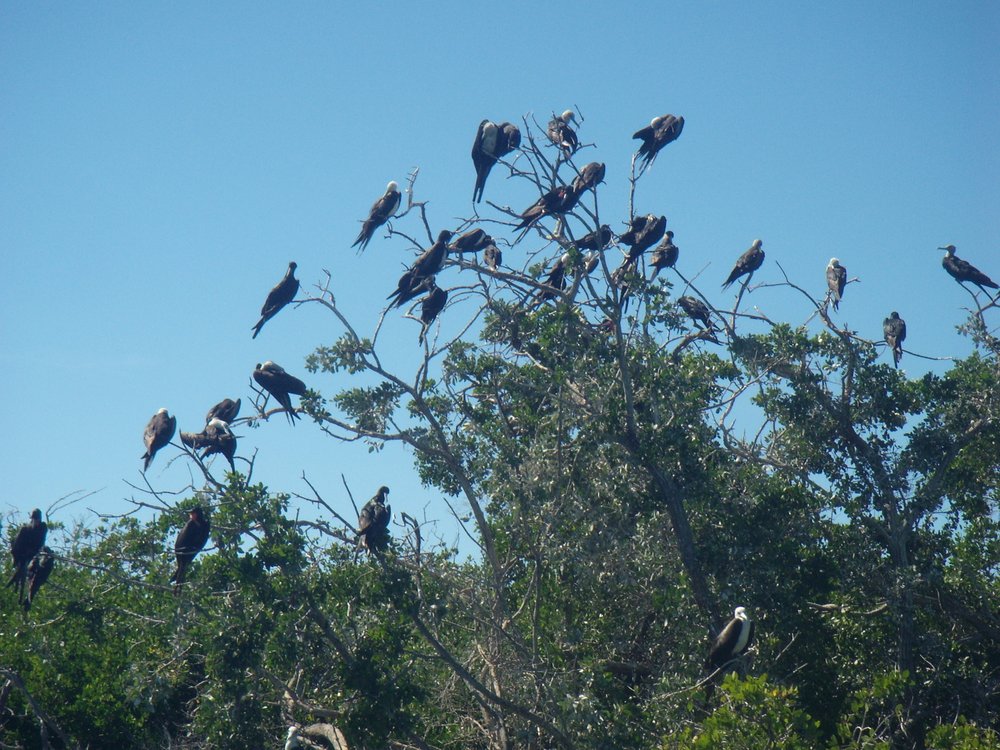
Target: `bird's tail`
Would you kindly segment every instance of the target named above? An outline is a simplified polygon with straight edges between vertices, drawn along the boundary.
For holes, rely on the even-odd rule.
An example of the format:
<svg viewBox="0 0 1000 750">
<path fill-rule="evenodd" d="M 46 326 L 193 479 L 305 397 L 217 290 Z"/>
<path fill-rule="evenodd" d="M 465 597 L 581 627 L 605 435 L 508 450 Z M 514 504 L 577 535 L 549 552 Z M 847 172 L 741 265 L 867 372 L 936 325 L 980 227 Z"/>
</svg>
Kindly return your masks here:
<svg viewBox="0 0 1000 750">
<path fill-rule="evenodd" d="M 252 339 L 256 338 L 265 322 L 265 318 L 261 318 L 252 328 L 253 332 Z"/>
</svg>

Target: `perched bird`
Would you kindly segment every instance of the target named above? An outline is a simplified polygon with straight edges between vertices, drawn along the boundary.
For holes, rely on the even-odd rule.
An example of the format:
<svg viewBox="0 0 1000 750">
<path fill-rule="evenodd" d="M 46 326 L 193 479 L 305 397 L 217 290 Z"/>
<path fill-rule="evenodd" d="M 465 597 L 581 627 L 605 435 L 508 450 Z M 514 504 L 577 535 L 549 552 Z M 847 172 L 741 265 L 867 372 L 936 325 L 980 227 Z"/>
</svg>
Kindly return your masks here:
<svg viewBox="0 0 1000 750">
<path fill-rule="evenodd" d="M 627 312 L 633 288 L 632 284 L 638 272 L 638 256 L 633 257 L 630 255 L 625 258 L 621 264 L 611 275 L 611 281 L 620 291 L 620 304 L 623 312 Z"/>
<path fill-rule="evenodd" d="M 258 322 L 253 327 L 253 333 L 252 338 L 256 338 L 264 324 L 273 317 L 286 305 L 293 300 L 299 289 L 299 281 L 293 277 L 297 265 L 294 261 L 289 263 L 287 271 L 281 281 L 271 289 L 261 309 L 261 316 Z"/>
<path fill-rule="evenodd" d="M 704 664 L 706 669 L 720 669 L 730 662 L 744 653 L 752 643 L 754 631 L 754 623 L 748 619 L 745 608 L 741 606 L 735 608 L 734 616 L 723 628 L 713 642 Z"/>
<path fill-rule="evenodd" d="M 147 451 L 140 457 L 144 460 L 143 472 L 148 469 L 157 451 L 167 445 L 173 437 L 176 429 L 176 418 L 169 415 L 167 408 L 160 408 L 149 421 L 144 431 L 144 443 Z"/>
<path fill-rule="evenodd" d="M 427 279 L 437 274 L 443 266 L 448 250 L 448 244 L 452 237 L 452 232 L 448 230 L 441 230 L 434 244 L 423 252 L 400 278 L 397 285 L 397 289 L 387 297 L 398 308 L 424 291 L 430 289 L 423 283 Z"/>
<path fill-rule="evenodd" d="M 221 454 L 226 458 L 231 468 L 235 472 L 234 458 L 237 445 L 237 440 L 228 423 L 218 418 L 212 418 L 201 433 L 180 432 L 180 438 L 182 442 L 193 450 L 202 450 L 201 458 L 204 459 L 213 454 Z"/>
<path fill-rule="evenodd" d="M 650 280 L 654 280 L 660 271 L 674 266 L 678 260 L 679 254 L 679 249 L 673 242 L 674 231 L 666 231 L 662 242 L 653 252 L 651 258 L 651 264 L 654 270 Z"/>
<path fill-rule="evenodd" d="M 210 523 L 200 506 L 196 506 L 189 510 L 189 519 L 178 535 L 175 544 L 176 567 L 169 581 L 175 583 L 174 591 L 175 595 L 179 594 L 182 586 L 185 581 L 187 567 L 204 547 L 209 539 L 210 531 Z"/>
<path fill-rule="evenodd" d="M 224 422 L 228 425 L 238 416 L 241 404 L 241 399 L 233 400 L 229 398 L 225 398 L 209 410 L 205 420 L 206 424 L 210 423 L 213 419 L 218 419 Z"/>
<path fill-rule="evenodd" d="M 906 337 L 906 325 L 904 320 L 900 318 L 898 312 L 893 311 L 888 318 L 884 319 L 883 326 L 884 337 L 886 342 L 892 351 L 894 364 L 897 369 L 903 353 L 902 344 Z"/>
<path fill-rule="evenodd" d="M 643 170 L 651 165 L 659 151 L 665 146 L 678 138 L 684 126 L 684 117 L 675 117 L 671 114 L 667 114 L 661 117 L 654 117 L 649 126 L 642 128 L 634 133 L 633 138 L 644 141 L 638 151 L 638 155 L 643 161 Z"/>
<path fill-rule="evenodd" d="M 727 288 L 738 278 L 745 275 L 749 276 L 747 280 L 748 281 L 753 272 L 757 270 L 763 262 L 765 254 L 762 249 L 762 240 L 756 238 L 749 249 L 743 253 L 737 261 L 732 271 L 726 280 L 722 285 L 723 288 Z"/>
<path fill-rule="evenodd" d="M 958 283 L 971 282 L 979 286 L 982 291 L 986 292 L 984 287 L 994 289 L 1000 288 L 992 279 L 968 262 L 955 255 L 956 248 L 953 244 L 937 248 L 946 250 L 946 254 L 942 260 L 943 267 Z"/>
<path fill-rule="evenodd" d="M 359 515 L 357 549 L 363 548 L 371 552 L 379 552 L 384 548 L 388 540 L 387 530 L 391 515 L 391 508 L 386 503 L 389 487 L 381 486 L 375 496 L 364 505 Z"/>
<path fill-rule="evenodd" d="M 29 610 L 40 588 L 48 579 L 54 567 L 55 555 L 49 547 L 43 545 L 39 553 L 33 557 L 27 569 L 27 594 L 23 602 L 24 611 Z"/>
<path fill-rule="evenodd" d="M 483 120 L 479 125 L 472 149 L 472 158 L 476 173 L 476 180 L 473 197 L 473 202 L 481 202 L 486 180 L 492 168 L 498 159 L 502 158 L 519 147 L 521 139 L 520 130 L 514 125 L 506 121 L 498 125 L 489 120 Z"/>
<path fill-rule="evenodd" d="M 306 390 L 305 384 L 299 379 L 289 374 L 281 367 L 271 361 L 266 361 L 262 364 L 257 364 L 253 373 L 253 378 L 262 388 L 270 393 L 279 403 L 283 407 L 290 422 L 294 423 L 294 420 L 299 418 L 290 400 L 290 394 L 302 396 Z"/>
<path fill-rule="evenodd" d="M 14 586 L 18 592 L 18 604 L 22 603 L 29 564 L 40 551 L 44 545 L 47 533 L 47 524 L 43 521 L 40 509 L 35 509 L 31 512 L 29 522 L 20 528 L 11 545 L 11 553 L 15 570 L 5 586 L 9 587 Z"/>
<path fill-rule="evenodd" d="M 520 214 L 521 222 L 517 225 L 516 229 L 528 228 L 544 216 L 564 213 L 570 211 L 576 204 L 579 198 L 571 186 L 561 185 L 549 191 L 539 198 L 535 203 Z"/>
<path fill-rule="evenodd" d="M 495 271 L 502 264 L 502 251 L 494 244 L 489 244 L 483 251 L 483 261 L 488 267 Z"/>
<path fill-rule="evenodd" d="M 438 287 L 431 278 L 430 283 L 429 295 L 423 299 L 421 307 L 421 316 L 422 326 L 418 338 L 418 344 L 422 344 L 428 328 L 433 322 L 446 305 L 448 297 L 448 292 Z"/>
<path fill-rule="evenodd" d="M 714 331 L 715 329 L 710 317 L 710 312 L 708 307 L 700 300 L 696 298 L 688 296 L 681 296 L 677 301 L 680 306 L 695 323 L 706 330 Z"/>
<path fill-rule="evenodd" d="M 533 307 L 539 306 L 546 301 L 556 297 L 566 288 L 565 275 L 570 259 L 569 253 L 565 253 L 557 260 L 550 270 L 544 282 L 545 288 L 537 289 L 532 296 L 534 303 Z"/>
<path fill-rule="evenodd" d="M 648 249 L 661 240 L 664 235 L 667 222 L 665 215 L 657 217 L 653 213 L 645 216 L 634 216 L 627 230 L 618 238 L 622 243 L 629 246 L 628 260 L 635 262 Z"/>
<path fill-rule="evenodd" d="M 571 156 L 580 146 L 576 132 L 569 123 L 575 119 L 575 114 L 572 110 L 568 109 L 560 115 L 552 117 L 547 127 L 547 136 L 552 143 L 561 149 L 565 157 Z"/>
<path fill-rule="evenodd" d="M 358 253 L 363 252 L 378 228 L 386 223 L 393 215 L 401 203 L 401 194 L 398 189 L 398 184 L 394 181 L 390 181 L 387 185 L 385 193 L 371 206 L 368 217 L 364 221 L 359 234 L 352 247 L 359 246 Z"/>
<path fill-rule="evenodd" d="M 846 285 L 847 277 L 846 268 L 841 265 L 839 260 L 835 257 L 830 259 L 829 263 L 826 269 L 826 278 L 834 309 L 839 311 L 839 305 Z"/>
<path fill-rule="evenodd" d="M 595 189 L 597 185 L 604 181 L 606 168 L 604 163 L 592 162 L 584 166 L 579 173 L 574 179 L 572 186 L 573 191 L 579 196 L 588 189 Z"/>
<path fill-rule="evenodd" d="M 494 239 L 481 228 L 476 228 L 460 236 L 452 241 L 448 247 L 449 252 L 459 253 L 474 252 L 478 252 L 484 249 L 489 245 L 494 243 Z"/>
<path fill-rule="evenodd" d="M 297 750 L 303 747 L 299 739 L 299 731 L 298 727 L 290 726 L 287 731 L 286 742 L 285 740 L 284 750 Z"/>
<path fill-rule="evenodd" d="M 584 236 L 575 242 L 576 247 L 581 250 L 601 251 L 609 245 L 613 237 L 612 231 L 608 225 L 604 224 Z"/>
</svg>

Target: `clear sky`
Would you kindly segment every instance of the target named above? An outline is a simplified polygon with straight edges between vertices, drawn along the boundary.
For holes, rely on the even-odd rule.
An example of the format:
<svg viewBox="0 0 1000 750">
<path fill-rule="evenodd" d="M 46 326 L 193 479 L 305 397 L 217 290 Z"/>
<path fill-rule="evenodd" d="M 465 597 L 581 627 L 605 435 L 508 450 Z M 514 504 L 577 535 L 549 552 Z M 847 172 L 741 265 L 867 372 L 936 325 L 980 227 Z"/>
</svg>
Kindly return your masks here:
<svg viewBox="0 0 1000 750">
<path fill-rule="evenodd" d="M 1000 281 L 997 227 L 1000 216 L 1000 6 L 990 2 L 680 3 L 655 1 L 630 3 L 0 3 L 0 358 L 5 400 L 0 438 L 0 513 L 23 512 L 76 491 L 95 493 L 60 517 L 94 518 L 86 510 L 123 511 L 140 476 L 143 427 L 161 405 L 177 416 L 180 429 L 198 430 L 207 408 L 225 396 L 249 398 L 253 364 L 270 358 L 329 396 L 347 377 L 308 375 L 304 356 L 340 334 L 333 318 L 314 305 L 285 310 L 252 341 L 249 334 L 267 292 L 294 259 L 305 288 L 331 270 L 338 301 L 363 331 L 370 330 L 411 253 L 405 242 L 375 239 L 362 257 L 349 248 L 364 215 L 389 181 L 420 167 L 417 189 L 435 231 L 470 215 L 474 177 L 469 150 L 480 119 L 547 121 L 553 111 L 579 107 L 581 140 L 598 144 L 585 158 L 607 162 L 607 184 L 600 188 L 602 216 L 619 231 L 626 216 L 631 133 L 660 113 L 684 115 L 686 127 L 639 185 L 636 209 L 667 214 L 687 277 L 704 270 L 700 285 L 719 306 L 732 300 L 717 287 L 752 238 L 763 237 L 767 259 L 758 279 L 779 281 L 777 260 L 796 281 L 822 294 L 824 266 L 835 254 L 861 283 L 849 286 L 840 317 L 861 333 L 879 339 L 882 319 L 894 308 L 909 322 L 908 350 L 931 356 L 965 355 L 970 349 L 954 332 L 970 299 L 942 270 L 937 246 L 954 242 L 960 254 Z M 407 456 L 393 448 L 377 454 L 325 438 L 307 418 L 293 429 L 280 417 L 256 430 L 241 429 L 240 456 L 257 451 L 255 477 L 277 490 L 307 493 L 301 473 L 349 516 L 341 475 L 363 502 L 383 483 L 391 485 L 393 509 L 440 520 L 448 514 L 438 492 L 421 487 Z M 392 314 L 380 336 L 392 361 L 412 371 L 418 355 L 416 323 Z M 801 301 L 783 290 L 759 290 L 750 300 L 771 315 L 800 323 L 808 314 Z M 159 489 L 181 488 L 191 471 L 169 446 L 156 459 L 147 477 Z M 485 198 L 522 210 L 537 197 L 495 169 Z M 907 356 L 903 364 L 911 376 L 945 365 Z"/>
</svg>

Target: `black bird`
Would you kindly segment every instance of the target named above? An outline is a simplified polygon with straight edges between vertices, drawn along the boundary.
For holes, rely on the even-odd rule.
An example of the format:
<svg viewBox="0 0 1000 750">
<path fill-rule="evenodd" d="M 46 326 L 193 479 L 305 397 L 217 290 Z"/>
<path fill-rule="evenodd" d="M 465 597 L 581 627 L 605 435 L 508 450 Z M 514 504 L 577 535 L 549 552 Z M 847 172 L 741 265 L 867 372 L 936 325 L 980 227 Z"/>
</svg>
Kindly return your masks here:
<svg viewBox="0 0 1000 750">
<path fill-rule="evenodd" d="M 765 255 L 762 249 L 762 241 L 756 238 L 749 249 L 743 253 L 737 261 L 730 275 L 722 285 L 723 288 L 727 288 L 738 278 L 744 275 L 748 275 L 748 282 L 751 275 L 762 265 Z"/>
<path fill-rule="evenodd" d="M 144 443 L 147 451 L 140 457 L 144 460 L 143 472 L 148 469 L 157 451 L 167 445 L 173 437 L 176 429 L 176 418 L 169 415 L 167 408 L 160 408 L 149 421 L 144 431 Z"/>
<path fill-rule="evenodd" d="M 654 280 L 660 271 L 674 266 L 678 260 L 679 254 L 679 249 L 673 242 L 674 231 L 666 231 L 662 242 L 652 253 L 651 261 L 654 271 L 650 280 Z"/>
<path fill-rule="evenodd" d="M 448 295 L 447 291 L 438 287 L 431 278 L 430 283 L 429 294 L 423 299 L 421 307 L 421 316 L 422 326 L 418 338 L 418 344 L 423 344 L 427 330 L 447 303 Z"/>
<path fill-rule="evenodd" d="M 199 505 L 189 510 L 189 519 L 178 535 L 175 544 L 176 567 L 169 581 L 175 583 L 174 590 L 175 595 L 179 594 L 182 586 L 185 581 L 187 567 L 206 544 L 210 535 L 210 522 Z"/>
<path fill-rule="evenodd" d="M 489 120 L 483 120 L 479 125 L 472 149 L 472 158 L 476 172 L 476 180 L 473 197 L 473 202 L 481 202 L 486 180 L 492 168 L 498 159 L 502 158 L 519 147 L 521 139 L 520 130 L 514 125 L 506 121 L 498 125 Z"/>
<path fill-rule="evenodd" d="M 11 554 L 13 559 L 14 571 L 7 583 L 7 587 L 15 586 L 18 592 L 18 603 L 23 603 L 24 590 L 29 564 L 33 558 L 37 555 L 44 545 L 47 533 L 47 525 L 42 519 L 40 508 L 31 511 L 29 523 L 21 526 L 11 545 Z"/>
<path fill-rule="evenodd" d="M 681 296 L 677 301 L 680 306 L 695 323 L 706 330 L 713 331 L 716 329 L 711 321 L 709 308 L 700 300 L 696 298 L 688 296 Z"/>
<path fill-rule="evenodd" d="M 213 419 L 218 419 L 229 425 L 238 415 L 241 404 L 241 399 L 233 400 L 229 398 L 225 398 L 209 410 L 205 420 L 206 424 L 210 423 Z"/>
<path fill-rule="evenodd" d="M 371 206 L 368 217 L 364 220 L 362 228 L 352 247 L 359 246 L 358 253 L 363 252 L 373 236 L 375 231 L 389 220 L 398 208 L 401 202 L 401 194 L 398 190 L 398 184 L 394 181 L 389 181 L 385 193 Z"/>
<path fill-rule="evenodd" d="M 946 254 L 942 260 L 942 265 L 947 272 L 960 283 L 968 281 L 977 285 L 986 293 L 985 287 L 997 290 L 1000 286 L 973 265 L 955 255 L 956 248 L 953 244 L 937 248 L 946 250 Z"/>
<path fill-rule="evenodd" d="M 388 542 L 388 526 L 391 516 L 391 508 L 385 502 L 389 493 L 389 487 L 381 486 L 375 496 L 364 505 L 359 515 L 357 549 L 365 548 L 369 553 L 382 551 Z"/>
<path fill-rule="evenodd" d="M 489 244 L 483 251 L 483 261 L 488 267 L 495 271 L 502 264 L 502 251 L 494 244 Z"/>
<path fill-rule="evenodd" d="M 435 243 L 418 257 L 411 266 L 399 279 L 397 289 L 388 296 L 387 300 L 394 300 L 393 304 L 398 307 L 417 296 L 428 288 L 422 283 L 427 279 L 437 274 L 443 266 L 448 250 L 448 244 L 452 237 L 452 232 L 448 230 L 441 230 Z"/>
<path fill-rule="evenodd" d="M 835 257 L 830 259 L 829 263 L 826 269 L 826 278 L 834 309 L 839 311 L 839 305 L 846 285 L 847 277 L 846 268 L 841 265 L 839 260 Z"/>
<path fill-rule="evenodd" d="M 202 450 L 201 458 L 204 459 L 213 454 L 222 454 L 226 459 L 235 473 L 234 457 L 237 447 L 237 440 L 230 427 L 225 421 L 218 418 L 212 418 L 201 433 L 180 432 L 180 438 L 182 442 L 193 450 Z"/>
<path fill-rule="evenodd" d="M 601 251 L 609 245 L 613 237 L 612 232 L 609 226 L 605 224 L 598 229 L 592 231 L 576 241 L 576 247 L 581 250 Z"/>
<path fill-rule="evenodd" d="M 606 168 L 604 163 L 592 162 L 584 166 L 574 180 L 572 184 L 573 191 L 579 196 L 588 189 L 593 189 L 604 180 Z"/>
<path fill-rule="evenodd" d="M 645 216 L 637 216 L 633 218 L 627 230 L 619 238 L 622 243 L 630 246 L 628 260 L 634 262 L 648 249 L 661 240 L 664 235 L 667 221 L 665 216 L 657 217 L 651 213 Z"/>
<path fill-rule="evenodd" d="M 493 238 L 480 228 L 477 228 L 465 233 L 452 241 L 449 246 L 448 251 L 456 253 L 479 252 L 494 242 Z"/>
<path fill-rule="evenodd" d="M 290 394 L 302 396 L 306 390 L 305 384 L 299 379 L 289 374 L 278 365 L 270 361 L 266 361 L 262 364 L 257 364 L 253 373 L 253 378 L 261 387 L 272 395 L 286 411 L 286 415 L 291 423 L 300 418 L 291 404 Z"/>
<path fill-rule="evenodd" d="M 547 136 L 552 143 L 560 148 L 566 157 L 570 156 L 580 147 L 576 131 L 568 124 L 575 119 L 575 113 L 568 109 L 560 115 L 552 117 L 547 127 Z"/>
<path fill-rule="evenodd" d="M 704 664 L 706 669 L 720 669 L 730 662 L 744 653 L 752 643 L 754 631 L 754 623 L 748 620 L 744 606 L 740 606 L 735 609 L 734 616 L 723 628 L 713 642 Z"/>
<path fill-rule="evenodd" d="M 33 557 L 27 569 L 27 585 L 28 591 L 23 603 L 24 611 L 29 610 L 40 588 L 48 580 L 54 567 L 55 555 L 49 547 L 43 545 L 39 554 Z"/>
<path fill-rule="evenodd" d="M 252 339 L 256 337 L 265 323 L 272 318 L 286 305 L 293 300 L 299 289 L 299 281 L 293 277 L 297 264 L 293 261 L 289 265 L 284 277 L 270 291 L 261 309 L 261 318 L 253 327 Z"/>
<path fill-rule="evenodd" d="M 903 353 L 902 344 L 906 337 L 906 325 L 904 320 L 900 318 L 898 312 L 893 311 L 888 318 L 884 319 L 883 326 L 884 337 L 886 342 L 892 351 L 894 364 L 897 369 Z"/>
<path fill-rule="evenodd" d="M 684 117 L 676 117 L 671 114 L 667 114 L 661 117 L 654 117 L 650 125 L 639 130 L 633 135 L 633 139 L 639 139 L 643 141 L 638 151 L 638 156 L 642 157 L 644 169 L 652 164 L 660 150 L 665 146 L 678 138 L 684 126 Z"/>
<path fill-rule="evenodd" d="M 535 301 L 533 307 L 539 306 L 547 300 L 555 298 L 566 287 L 565 275 L 570 259 L 570 255 L 566 252 L 557 260 L 550 270 L 544 282 L 547 287 L 536 290 L 532 297 Z"/>
<path fill-rule="evenodd" d="M 612 273 L 611 278 L 612 283 L 620 289 L 620 304 L 623 312 L 627 312 L 633 287 L 631 282 L 635 280 L 635 276 L 638 272 L 638 255 L 633 257 L 629 254 L 623 261 L 619 267 Z"/>
<path fill-rule="evenodd" d="M 571 210 L 576 204 L 579 198 L 571 186 L 561 185 L 552 189 L 542 196 L 531 206 L 520 214 L 521 222 L 517 225 L 516 229 L 528 228 L 544 216 L 564 213 Z"/>
</svg>

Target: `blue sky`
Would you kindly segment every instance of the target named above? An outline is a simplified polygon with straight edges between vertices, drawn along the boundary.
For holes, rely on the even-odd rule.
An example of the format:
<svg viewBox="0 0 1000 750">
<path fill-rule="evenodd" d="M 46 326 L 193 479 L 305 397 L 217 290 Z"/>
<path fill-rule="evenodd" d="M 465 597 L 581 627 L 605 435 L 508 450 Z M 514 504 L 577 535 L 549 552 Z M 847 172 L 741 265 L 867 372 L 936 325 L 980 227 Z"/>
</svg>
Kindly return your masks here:
<svg viewBox="0 0 1000 750">
<path fill-rule="evenodd" d="M 720 306 L 732 298 L 717 287 L 752 238 L 763 237 L 767 258 L 759 280 L 779 280 L 778 260 L 794 280 L 822 293 L 825 262 L 835 254 L 862 283 L 850 285 L 840 315 L 852 328 L 877 339 L 885 314 L 896 308 L 909 324 L 908 350 L 931 356 L 965 355 L 970 347 L 954 333 L 969 298 L 941 269 L 938 245 L 955 243 L 961 255 L 998 279 L 997 219 L 1000 214 L 1000 76 L 1000 9 L 993 3 L 633 3 L 379 4 L 125 3 L 69 4 L 12 2 L 0 5 L 0 285 L 5 303 L 0 340 L 6 399 L 0 444 L 1 513 L 44 507 L 75 490 L 95 493 L 60 516 L 91 518 L 86 508 L 121 513 L 139 476 L 142 428 L 158 407 L 167 406 L 184 429 L 197 430 L 208 407 L 225 396 L 249 398 L 249 377 L 255 362 L 272 359 L 329 395 L 347 378 L 307 375 L 304 356 L 339 333 L 334 320 L 315 305 L 284 311 L 253 341 L 249 333 L 267 292 L 294 259 L 305 287 L 332 271 L 338 301 L 362 330 L 370 330 L 411 253 L 404 242 L 375 239 L 361 258 L 350 247 L 364 214 L 388 182 L 420 167 L 417 189 L 435 231 L 470 215 L 474 175 L 468 151 L 480 119 L 511 120 L 579 107 L 581 140 L 598 144 L 585 157 L 608 163 L 600 195 L 602 215 L 617 230 L 626 216 L 631 134 L 657 113 L 683 114 L 686 129 L 638 186 L 635 208 L 667 215 L 688 277 L 704 269 L 700 287 Z M 393 448 L 377 454 L 325 438 L 307 420 L 293 428 L 279 418 L 257 430 L 241 430 L 240 456 L 257 450 L 255 477 L 276 489 L 305 493 L 303 471 L 331 503 L 351 514 L 341 475 L 362 501 L 386 482 L 395 509 L 442 520 L 448 512 L 437 491 L 422 488 L 405 454 Z M 412 372 L 418 353 L 415 322 L 391 314 L 380 336 L 390 361 Z M 760 290 L 750 299 L 770 315 L 798 322 L 808 315 L 802 302 L 783 290 Z M 486 198 L 521 210 L 537 197 L 497 169 L 486 186 Z M 179 489 L 190 471 L 167 447 L 147 475 L 157 489 Z M 907 356 L 903 365 L 912 376 L 946 365 Z"/>
</svg>

